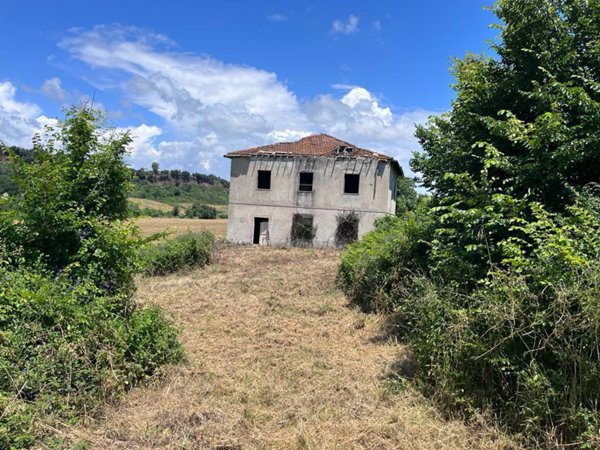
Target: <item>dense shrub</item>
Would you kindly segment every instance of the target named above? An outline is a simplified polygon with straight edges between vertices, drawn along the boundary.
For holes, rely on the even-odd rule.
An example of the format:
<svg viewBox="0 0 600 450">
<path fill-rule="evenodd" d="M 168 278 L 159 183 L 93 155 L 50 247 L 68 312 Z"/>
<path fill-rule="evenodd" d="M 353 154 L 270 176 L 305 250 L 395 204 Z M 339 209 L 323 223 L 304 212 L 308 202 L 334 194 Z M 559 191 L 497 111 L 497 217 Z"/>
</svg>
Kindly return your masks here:
<svg viewBox="0 0 600 450">
<path fill-rule="evenodd" d="M 600 11 L 597 0 L 499 0 L 492 9 L 504 23 L 493 49 L 497 57 L 468 55 L 454 64 L 457 96 L 449 112 L 430 119 L 429 123 L 416 129 L 423 150 L 412 159 L 411 166 L 431 193 L 430 226 L 424 253 L 413 251 L 411 232 L 400 225 L 395 231 L 376 231 L 347 250 L 340 269 L 340 281 L 357 303 L 385 307 L 398 315 L 397 330 L 412 346 L 416 361 L 416 382 L 446 410 L 467 414 L 489 410 L 507 429 L 521 434 L 524 446 L 536 448 L 600 448 L 599 414 L 600 344 L 600 231 L 599 196 L 588 188 L 600 178 L 600 69 L 597 44 L 600 40 Z M 399 242 L 390 250 L 385 244 L 395 239 Z M 424 269 L 415 275 L 415 267 Z"/>
<path fill-rule="evenodd" d="M 426 272 L 426 256 L 431 224 L 427 211 L 421 211 L 405 213 L 402 217 L 388 216 L 377 221 L 375 230 L 365 235 L 361 240 L 349 245 L 342 256 L 339 271 L 339 283 L 352 300 L 366 310 L 375 311 L 388 311 L 394 308 L 395 298 L 389 294 L 391 287 L 399 283 L 409 282 L 416 273 Z"/>
<path fill-rule="evenodd" d="M 217 218 L 217 211 L 215 207 L 203 204 L 195 203 L 186 210 L 185 216 L 189 218 L 209 219 L 213 219 Z"/>
<path fill-rule="evenodd" d="M 401 285 L 394 292 L 405 338 L 411 343 L 417 360 L 418 375 L 424 389 L 438 399 L 445 408 L 454 409 L 458 406 L 467 411 L 482 410 L 491 407 L 506 426 L 523 434 L 530 445 L 548 448 L 566 442 L 585 443 L 589 448 L 600 446 L 600 415 L 597 400 L 600 389 L 600 301 L 600 216 L 593 210 L 578 206 L 570 208 L 569 216 L 551 214 L 538 208 L 536 221 L 521 228 L 530 239 L 518 243 L 511 241 L 507 268 L 494 270 L 484 284 L 465 296 L 448 287 L 423 278 L 414 279 L 410 291 Z M 522 245 L 529 246 L 532 241 L 535 250 L 526 256 Z"/>
<path fill-rule="evenodd" d="M 502 265 L 493 268 L 487 278 L 467 293 L 439 278 L 433 277 L 422 267 L 425 244 L 416 251 L 415 243 L 427 239 L 427 232 L 421 231 L 415 240 L 415 227 L 408 226 L 414 218 L 387 219 L 379 224 L 376 230 L 348 248 L 342 257 L 339 275 L 341 284 L 352 299 L 361 306 L 394 312 L 397 334 L 410 344 L 416 360 L 416 377 L 418 385 L 444 409 L 453 413 L 459 411 L 466 415 L 491 409 L 507 428 L 524 435 L 524 445 L 547 448 L 570 442 L 585 443 L 590 449 L 600 445 L 600 413 L 596 398 L 600 390 L 600 320 L 600 216 L 599 199 L 587 192 L 579 196 L 579 201 L 564 214 L 550 213 L 539 204 L 531 203 L 533 218 L 528 222 L 518 219 L 512 220 L 513 236 L 499 244 L 503 254 Z"/>
<path fill-rule="evenodd" d="M 134 286 L 133 277 L 140 268 L 139 250 L 143 242 L 136 227 L 124 220 L 129 214 L 126 196 L 130 172 L 122 161 L 131 137 L 102 127 L 100 115 L 85 108 L 73 108 L 59 127 L 47 129 L 46 137 L 35 137 L 33 151 L 28 159 L 12 153 L 13 181 L 18 188 L 17 195 L 0 197 L 0 408 L 0 448 L 24 448 L 32 445 L 48 430 L 38 422 L 56 419 L 73 422 L 82 413 L 91 414 L 103 400 L 116 397 L 126 389 L 155 372 L 160 365 L 180 361 L 182 351 L 177 339 L 178 332 L 158 308 L 141 309 L 133 300 Z"/>
<path fill-rule="evenodd" d="M 181 269 L 207 265 L 210 260 L 214 241 L 214 237 L 208 230 L 197 234 L 189 234 L 166 240 L 163 244 L 148 247 L 142 254 L 144 273 L 147 275 L 162 275 L 174 272 Z"/>
<path fill-rule="evenodd" d="M 0 328 L 2 332 L 0 343 L 0 392 L 21 404 L 14 409 L 27 411 L 27 419 L 55 417 L 68 418 L 82 410 L 92 411 L 102 401 L 117 396 L 143 378 L 154 373 L 160 365 L 180 361 L 182 354 L 177 332 L 158 310 L 152 309 L 140 309 L 127 299 L 108 295 L 89 282 L 82 282 L 75 286 L 68 278 L 53 278 L 43 271 L 3 268 L 0 272 L 2 287 L 0 294 Z M 0 426 L 23 421 L 23 417 L 14 418 L 9 414 Z M 33 427 L 28 432 L 10 439 L 32 439 Z M 129 311 L 122 311 L 125 304 Z"/>
</svg>

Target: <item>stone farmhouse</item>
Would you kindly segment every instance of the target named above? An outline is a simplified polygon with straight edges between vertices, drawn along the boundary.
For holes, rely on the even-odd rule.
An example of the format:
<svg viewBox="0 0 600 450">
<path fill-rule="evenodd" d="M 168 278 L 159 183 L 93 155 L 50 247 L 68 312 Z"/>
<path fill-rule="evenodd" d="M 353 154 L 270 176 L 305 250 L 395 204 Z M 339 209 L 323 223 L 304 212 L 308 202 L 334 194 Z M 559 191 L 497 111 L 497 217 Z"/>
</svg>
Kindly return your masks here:
<svg viewBox="0 0 600 450">
<path fill-rule="evenodd" d="M 231 152 L 225 155 L 231 162 L 230 185 L 227 238 L 231 242 L 267 245 L 299 245 L 321 247 L 342 245 L 359 237 L 373 229 L 375 219 L 395 212 L 397 179 L 403 172 L 396 160 L 383 154 L 361 148 L 328 135 L 320 134 L 303 138 L 295 142 L 280 143 Z"/>
</svg>

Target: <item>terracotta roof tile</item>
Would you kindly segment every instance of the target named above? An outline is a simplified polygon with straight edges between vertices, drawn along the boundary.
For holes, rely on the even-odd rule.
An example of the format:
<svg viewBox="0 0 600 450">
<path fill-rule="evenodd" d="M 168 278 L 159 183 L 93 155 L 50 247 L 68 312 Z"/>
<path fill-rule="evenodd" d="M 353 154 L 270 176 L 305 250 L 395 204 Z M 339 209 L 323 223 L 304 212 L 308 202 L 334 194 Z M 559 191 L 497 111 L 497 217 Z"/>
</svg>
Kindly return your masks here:
<svg viewBox="0 0 600 450">
<path fill-rule="evenodd" d="M 384 154 L 361 148 L 349 143 L 325 134 L 319 134 L 306 137 L 294 142 L 284 142 L 236 151 L 230 152 L 224 156 L 228 158 L 246 156 L 256 156 L 260 155 L 271 156 L 315 156 L 334 157 L 357 158 L 361 157 L 366 158 L 372 158 L 397 163 L 393 158 Z"/>
</svg>

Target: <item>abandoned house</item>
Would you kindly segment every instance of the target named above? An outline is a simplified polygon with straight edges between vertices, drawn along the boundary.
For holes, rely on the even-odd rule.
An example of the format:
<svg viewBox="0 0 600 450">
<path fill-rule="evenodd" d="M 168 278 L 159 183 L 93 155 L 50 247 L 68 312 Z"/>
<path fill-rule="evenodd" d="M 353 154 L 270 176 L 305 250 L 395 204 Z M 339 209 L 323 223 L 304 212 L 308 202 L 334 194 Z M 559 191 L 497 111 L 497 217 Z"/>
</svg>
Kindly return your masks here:
<svg viewBox="0 0 600 450">
<path fill-rule="evenodd" d="M 224 156 L 231 159 L 231 169 L 227 236 L 229 241 L 240 243 L 252 243 L 266 245 L 295 245 L 321 247 L 342 245 L 358 238 L 373 228 L 375 219 L 395 212 L 397 179 L 403 173 L 396 160 L 383 154 L 361 148 L 327 135 L 321 134 L 306 137 L 294 142 L 280 143 L 231 152 Z"/>
</svg>

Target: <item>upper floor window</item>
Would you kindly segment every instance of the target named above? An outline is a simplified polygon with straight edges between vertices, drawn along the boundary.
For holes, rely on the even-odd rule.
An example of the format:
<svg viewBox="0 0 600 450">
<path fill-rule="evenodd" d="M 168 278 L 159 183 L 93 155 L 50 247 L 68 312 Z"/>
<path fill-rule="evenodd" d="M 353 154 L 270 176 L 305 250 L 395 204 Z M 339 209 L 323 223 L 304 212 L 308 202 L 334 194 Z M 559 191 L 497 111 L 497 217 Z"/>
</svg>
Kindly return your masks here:
<svg viewBox="0 0 600 450">
<path fill-rule="evenodd" d="M 345 174 L 344 189 L 344 194 L 359 194 L 359 186 L 360 174 Z"/>
<path fill-rule="evenodd" d="M 299 191 L 306 192 L 312 192 L 313 188 L 313 173 L 311 172 L 300 172 L 299 183 Z"/>
<path fill-rule="evenodd" d="M 257 187 L 258 189 L 262 189 L 269 190 L 271 187 L 271 171 L 267 170 L 258 170 L 258 178 Z"/>
</svg>

